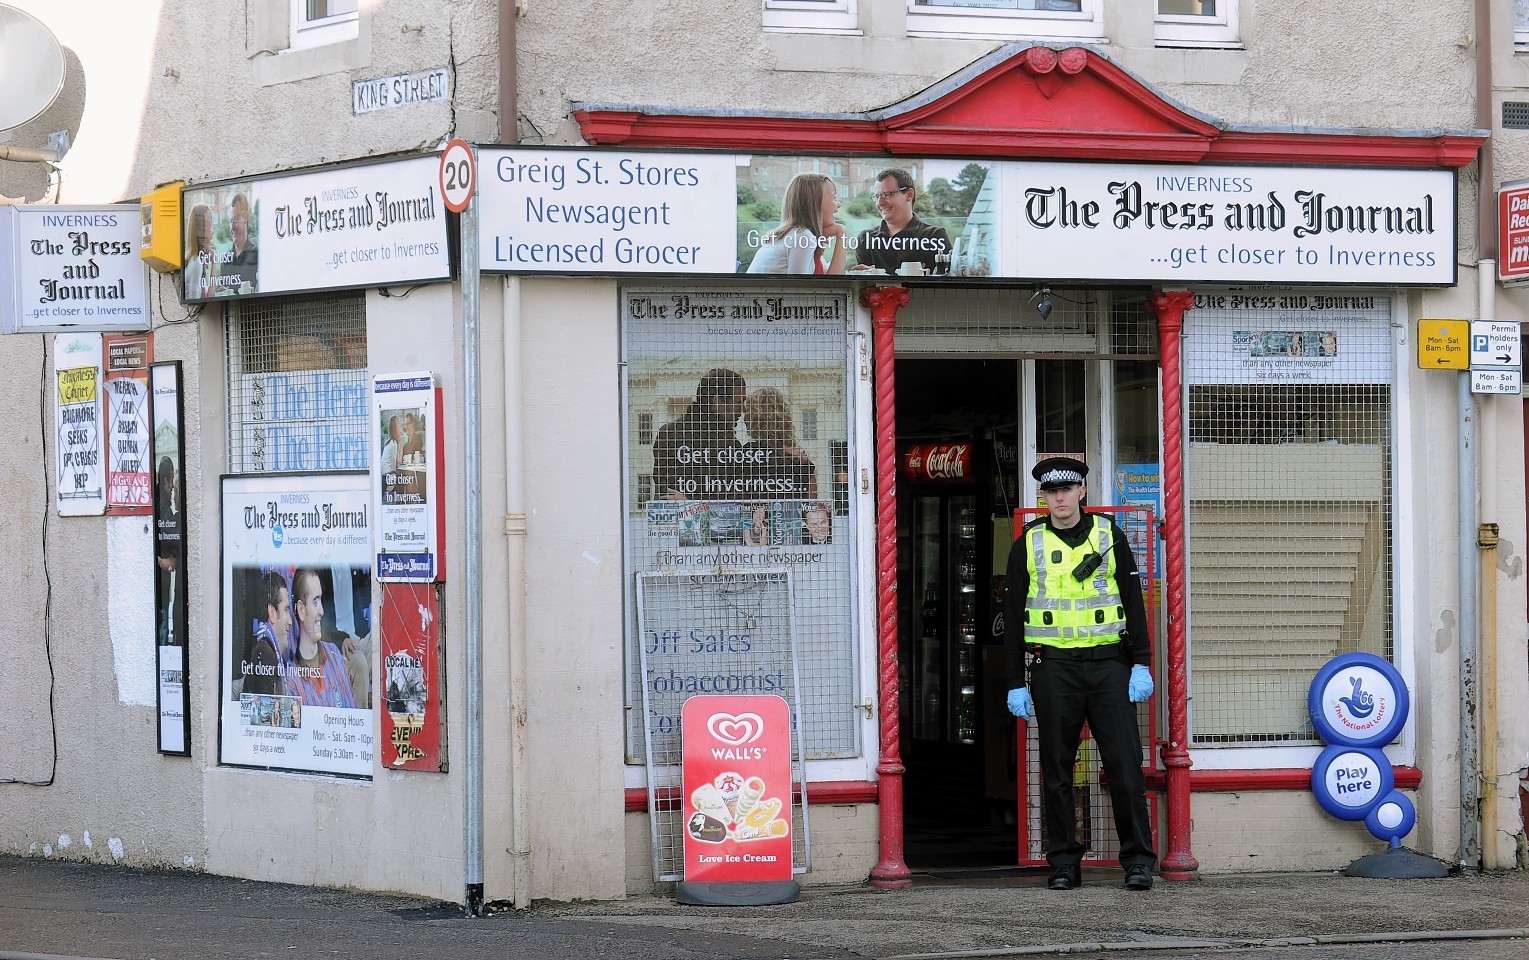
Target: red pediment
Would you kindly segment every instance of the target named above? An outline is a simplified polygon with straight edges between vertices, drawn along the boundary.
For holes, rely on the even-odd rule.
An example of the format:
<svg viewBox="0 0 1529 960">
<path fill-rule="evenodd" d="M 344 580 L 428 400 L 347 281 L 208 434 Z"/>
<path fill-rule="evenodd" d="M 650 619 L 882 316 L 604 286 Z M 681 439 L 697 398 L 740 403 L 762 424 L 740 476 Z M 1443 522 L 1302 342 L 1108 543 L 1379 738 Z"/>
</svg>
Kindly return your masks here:
<svg viewBox="0 0 1529 960">
<path fill-rule="evenodd" d="M 603 146 L 840 154 L 1117 160 L 1150 162 L 1271 163 L 1358 166 L 1460 167 L 1472 161 L 1487 135 L 1483 132 L 1397 133 L 1336 130 L 1233 129 L 1171 101 L 1091 47 L 1008 44 L 914 96 L 879 110 L 848 114 L 797 114 L 705 108 L 694 109 L 579 103 L 572 112 L 587 143 Z"/>
</svg>

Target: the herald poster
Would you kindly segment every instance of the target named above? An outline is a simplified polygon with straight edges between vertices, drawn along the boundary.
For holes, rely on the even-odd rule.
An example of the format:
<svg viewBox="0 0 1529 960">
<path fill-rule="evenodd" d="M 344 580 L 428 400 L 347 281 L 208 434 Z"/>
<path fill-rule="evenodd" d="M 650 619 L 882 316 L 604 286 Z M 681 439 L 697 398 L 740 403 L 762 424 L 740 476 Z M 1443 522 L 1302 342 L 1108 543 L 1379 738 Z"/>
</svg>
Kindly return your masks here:
<svg viewBox="0 0 1529 960">
<path fill-rule="evenodd" d="M 445 772 L 447 765 L 441 730 L 442 706 L 438 587 L 432 583 L 389 583 L 382 583 L 381 650 L 385 709 L 382 714 L 382 755 L 386 768 Z"/>
<path fill-rule="evenodd" d="M 789 881 L 792 877 L 790 712 L 786 699 L 778 696 L 698 696 L 689 697 L 682 709 L 684 825 L 683 835 L 684 873 L 686 882 Z"/>
</svg>

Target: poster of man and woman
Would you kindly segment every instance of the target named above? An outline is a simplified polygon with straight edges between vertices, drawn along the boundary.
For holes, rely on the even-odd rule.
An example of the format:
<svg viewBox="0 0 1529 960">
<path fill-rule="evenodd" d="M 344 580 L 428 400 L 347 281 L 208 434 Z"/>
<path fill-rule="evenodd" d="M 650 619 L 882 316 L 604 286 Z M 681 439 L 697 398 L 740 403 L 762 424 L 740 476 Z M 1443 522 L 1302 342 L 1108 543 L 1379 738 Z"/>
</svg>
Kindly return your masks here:
<svg viewBox="0 0 1529 960">
<path fill-rule="evenodd" d="M 375 650 L 372 625 L 371 492 L 367 473 L 234 476 L 222 478 L 222 695 L 220 699 L 221 762 L 230 764 L 370 777 L 374 766 Z"/>
</svg>

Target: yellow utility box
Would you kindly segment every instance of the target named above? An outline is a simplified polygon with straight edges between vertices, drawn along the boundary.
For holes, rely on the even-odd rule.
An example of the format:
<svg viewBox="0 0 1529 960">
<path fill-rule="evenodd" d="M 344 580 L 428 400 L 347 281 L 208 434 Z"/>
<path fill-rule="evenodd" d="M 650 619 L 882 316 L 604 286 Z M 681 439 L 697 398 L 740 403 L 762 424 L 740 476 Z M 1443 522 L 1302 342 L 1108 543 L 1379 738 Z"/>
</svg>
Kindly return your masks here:
<svg viewBox="0 0 1529 960">
<path fill-rule="evenodd" d="M 155 188 L 141 198 L 142 231 L 140 245 L 140 257 L 154 270 L 160 272 L 179 271 L 183 265 L 183 244 L 181 218 L 181 190 L 185 183 L 178 181 Z"/>
</svg>

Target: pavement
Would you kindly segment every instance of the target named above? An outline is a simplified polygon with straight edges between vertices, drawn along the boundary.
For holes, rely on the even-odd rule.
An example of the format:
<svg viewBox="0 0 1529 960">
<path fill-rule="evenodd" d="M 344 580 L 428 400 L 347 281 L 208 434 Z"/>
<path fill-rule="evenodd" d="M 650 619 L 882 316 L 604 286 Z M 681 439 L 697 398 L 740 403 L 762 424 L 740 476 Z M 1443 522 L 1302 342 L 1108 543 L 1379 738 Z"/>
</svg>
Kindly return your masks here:
<svg viewBox="0 0 1529 960">
<path fill-rule="evenodd" d="M 1440 941 L 1439 955 L 1450 955 L 1449 940 L 1521 940 L 1529 956 L 1529 872 L 1459 873 L 1437 879 L 1360 879 L 1333 872 L 1215 875 L 1188 882 L 1158 881 L 1151 892 L 1125 891 L 1118 869 L 1085 869 L 1083 888 L 1064 892 L 1046 890 L 1044 871 L 1017 869 L 916 872 L 911 887 L 886 892 L 866 885 L 804 889 L 798 901 L 776 906 L 697 907 L 680 904 L 670 895 L 645 895 L 612 902 L 538 903 L 522 910 L 493 904 L 488 917 L 464 918 L 460 906 L 422 899 L 257 882 L 182 871 L 154 871 L 43 858 L 0 857 L 0 960 L 53 956 L 214 960 L 225 957 L 489 958 L 740 958 L 874 958 L 884 960 L 1019 956 L 1091 952 L 1207 953 L 1240 948 L 1403 941 Z"/>
</svg>

